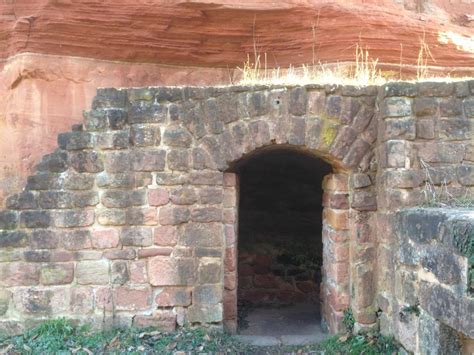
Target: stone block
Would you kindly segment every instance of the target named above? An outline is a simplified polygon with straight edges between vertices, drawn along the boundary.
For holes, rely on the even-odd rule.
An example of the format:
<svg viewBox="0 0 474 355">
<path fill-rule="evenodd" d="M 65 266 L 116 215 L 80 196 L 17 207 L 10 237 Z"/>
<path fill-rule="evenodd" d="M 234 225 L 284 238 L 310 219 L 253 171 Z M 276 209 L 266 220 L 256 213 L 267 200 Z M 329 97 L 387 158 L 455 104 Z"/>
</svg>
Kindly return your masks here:
<svg viewBox="0 0 474 355">
<path fill-rule="evenodd" d="M 189 323 L 212 323 L 221 322 L 223 319 L 223 309 L 222 304 L 217 304 L 213 305 L 192 305 L 188 308 L 188 312 L 187 314 Z"/>
<path fill-rule="evenodd" d="M 138 206 L 146 204 L 146 190 L 143 189 L 139 190 L 114 190 L 116 189 L 103 192 L 101 196 L 101 201 L 104 206 L 108 208 L 121 208 L 133 206 Z"/>
<path fill-rule="evenodd" d="M 53 216 L 54 226 L 61 228 L 84 227 L 90 226 L 94 223 L 95 219 L 95 215 L 93 209 L 86 209 L 82 210 L 74 210 L 54 211 Z"/>
<path fill-rule="evenodd" d="M 433 82 L 420 82 L 416 84 L 418 91 L 418 96 L 449 96 L 453 94 L 454 87 L 453 83 Z"/>
<path fill-rule="evenodd" d="M 371 177 L 367 174 L 360 173 L 356 173 L 351 175 L 351 181 L 353 188 L 357 189 L 367 187 L 372 185 Z"/>
<path fill-rule="evenodd" d="M 382 167 L 397 168 L 404 168 L 406 160 L 406 145 L 404 141 L 398 140 L 388 140 L 384 145 L 383 150 L 382 163 Z"/>
<path fill-rule="evenodd" d="M 355 191 L 352 195 L 351 207 L 356 210 L 363 211 L 373 211 L 377 209 L 377 205 L 376 196 L 374 192 L 364 191 Z"/>
<path fill-rule="evenodd" d="M 438 100 L 436 98 L 426 97 L 418 97 L 414 99 L 414 111 L 415 115 L 419 117 L 422 116 L 436 116 L 438 112 L 439 104 Z"/>
<path fill-rule="evenodd" d="M 141 225 L 152 226 L 158 224 L 157 209 L 152 207 L 136 207 L 132 208 L 128 208 L 126 211 L 126 224 L 133 225 L 131 226 L 137 225 Z"/>
<path fill-rule="evenodd" d="M 464 272 L 461 262 L 457 254 L 453 254 L 451 250 L 441 248 L 428 248 L 422 253 L 421 260 L 421 265 L 425 270 L 434 274 L 441 283 L 449 285 L 455 285 L 461 282 L 462 275 Z"/>
<path fill-rule="evenodd" d="M 99 108 L 122 108 L 126 107 L 128 101 L 127 98 L 127 91 L 123 90 L 111 88 L 102 88 L 97 90 L 97 95 L 93 98 L 92 106 L 94 109 Z"/>
<path fill-rule="evenodd" d="M 0 211 L 0 230 L 7 230 L 14 229 L 17 227 L 18 223 L 18 216 L 17 212 L 11 211 Z"/>
<path fill-rule="evenodd" d="M 51 224 L 51 216 L 50 212 L 46 211 L 36 210 L 32 210 L 30 211 L 22 211 L 20 214 L 20 226 L 28 228 L 48 228 Z"/>
<path fill-rule="evenodd" d="M 142 260 L 138 260 L 140 261 L 133 261 L 129 264 L 129 268 L 130 280 L 133 283 L 148 283 L 148 279 L 146 261 Z"/>
<path fill-rule="evenodd" d="M 135 150 L 130 153 L 130 158 L 133 170 L 136 171 L 163 171 L 165 167 L 166 155 L 166 151 L 157 149 L 153 150 Z"/>
<path fill-rule="evenodd" d="M 173 149 L 168 152 L 167 157 L 167 165 L 170 170 L 175 171 L 186 171 L 189 169 L 191 162 L 191 157 L 188 150 L 182 149 Z"/>
<path fill-rule="evenodd" d="M 82 261 L 77 263 L 75 272 L 76 276 L 76 283 L 83 285 L 99 285 L 108 284 L 110 280 L 109 273 L 109 262 L 106 260 L 99 260 L 97 261 Z"/>
<path fill-rule="evenodd" d="M 222 293 L 222 289 L 223 289 L 221 284 L 215 284 L 211 285 L 199 285 L 194 287 L 193 296 L 193 304 L 204 305 L 213 305 L 217 304 L 222 303 L 223 294 Z"/>
<path fill-rule="evenodd" d="M 270 104 L 266 92 L 257 91 L 247 94 L 246 99 L 246 104 L 249 116 L 252 117 L 262 116 L 266 114 L 270 111 Z"/>
<path fill-rule="evenodd" d="M 417 89 L 416 85 L 412 83 L 402 82 L 390 82 L 392 83 L 385 84 L 382 88 L 383 95 L 386 97 L 398 96 L 402 96 L 413 97 L 417 95 Z"/>
<path fill-rule="evenodd" d="M 374 116 L 374 110 L 372 107 L 364 106 L 357 112 L 355 116 L 351 127 L 357 132 L 360 133 L 364 131 L 368 126 Z"/>
<path fill-rule="evenodd" d="M 94 184 L 94 175 L 90 174 L 80 174 L 73 172 L 68 172 L 64 180 L 64 187 L 69 190 L 88 190 L 93 188 Z M 51 189 L 54 187 L 52 186 L 49 188 Z"/>
<path fill-rule="evenodd" d="M 139 246 L 144 247 L 153 245 L 152 228 L 134 227 L 132 228 L 125 228 L 121 230 L 120 238 L 122 245 L 127 246 Z"/>
<path fill-rule="evenodd" d="M 119 151 L 117 152 L 106 152 L 104 155 L 104 160 L 105 168 L 106 172 L 111 173 L 123 173 L 131 170 L 131 153 Z"/>
<path fill-rule="evenodd" d="M 207 223 L 212 222 L 218 222 L 222 221 L 222 211 L 220 208 L 214 207 L 197 207 L 191 209 L 191 221 L 196 222 L 203 222 Z"/>
<path fill-rule="evenodd" d="M 298 87 L 293 89 L 289 93 L 289 110 L 290 114 L 297 116 L 301 116 L 307 113 L 306 112 L 308 101 L 308 95 L 304 87 Z"/>
<path fill-rule="evenodd" d="M 6 199 L 6 207 L 9 209 L 14 210 L 33 209 L 37 209 L 37 204 L 36 197 L 35 193 L 29 191 L 25 191 L 20 193 L 12 195 Z"/>
<path fill-rule="evenodd" d="M 118 310 L 125 310 L 132 311 L 143 310 L 148 309 L 151 305 L 151 296 L 152 298 L 151 288 L 146 286 L 144 287 L 138 287 L 134 288 L 122 286 L 117 288 L 114 290 L 116 306 Z"/>
<path fill-rule="evenodd" d="M 37 173 L 36 175 L 30 176 L 27 179 L 26 190 L 45 190 L 60 189 L 62 188 L 63 180 L 61 175 L 54 173 Z"/>
<path fill-rule="evenodd" d="M 12 295 L 10 291 L 6 290 L 0 290 L 0 316 L 4 316 L 8 309 L 11 301 Z"/>
<path fill-rule="evenodd" d="M 148 262 L 148 277 L 152 286 L 183 286 L 194 285 L 195 279 L 195 273 L 196 269 L 195 262 L 192 258 L 175 258 L 164 256 L 155 256 L 157 257 L 150 258 Z"/>
<path fill-rule="evenodd" d="M 172 226 L 162 226 L 154 228 L 154 242 L 156 245 L 163 246 L 175 246 L 177 242 L 178 237 L 177 236 L 177 231 L 176 227 Z"/>
<path fill-rule="evenodd" d="M 59 237 L 59 233 L 57 233 L 51 230 L 47 230 L 37 229 L 32 232 L 29 237 L 29 244 L 32 249 L 56 249 L 58 246 Z M 1 244 L 1 238 L 0 240 L 0 246 Z"/>
<path fill-rule="evenodd" d="M 223 199 L 223 193 L 222 189 L 212 188 L 203 188 L 198 191 L 199 201 L 201 204 L 210 205 L 214 205 L 222 203 Z"/>
<path fill-rule="evenodd" d="M 427 142 L 428 143 L 417 144 L 416 146 L 418 153 L 418 157 L 422 159 L 427 163 L 460 163 L 463 158 L 465 150 L 465 145 L 457 142 L 441 142 L 437 143 Z"/>
<path fill-rule="evenodd" d="M 56 264 L 50 264 L 44 265 L 41 269 L 40 280 L 42 285 L 58 285 L 69 284 L 73 281 L 74 275 L 74 263 L 58 263 Z"/>
<path fill-rule="evenodd" d="M 111 250 L 104 252 L 103 256 L 108 259 L 111 260 L 116 260 L 120 259 L 127 260 L 132 260 L 136 258 L 137 254 L 135 250 L 136 249 L 125 249 Z"/>
<path fill-rule="evenodd" d="M 456 354 L 461 353 L 461 346 L 458 335 L 454 330 L 438 321 L 432 317 L 426 312 L 423 309 L 420 313 L 418 347 L 418 352 L 423 355 L 428 354 Z"/>
<path fill-rule="evenodd" d="M 148 202 L 150 206 L 161 206 L 166 205 L 169 201 L 169 194 L 167 189 L 159 188 L 155 189 L 149 189 L 148 192 Z"/>
<path fill-rule="evenodd" d="M 46 209 L 62 209 L 73 208 L 74 206 L 73 194 L 69 192 L 65 191 L 41 191 L 38 196 L 37 200 L 41 208 Z"/>
<path fill-rule="evenodd" d="M 381 104 L 381 113 L 383 118 L 390 117 L 401 117 L 410 116 L 412 113 L 412 100 L 408 98 L 402 97 L 390 97 L 383 100 Z"/>
<path fill-rule="evenodd" d="M 50 173 L 61 173 L 66 171 L 69 167 L 68 162 L 68 155 L 66 151 L 62 151 L 58 149 L 54 153 L 50 154 L 44 156 L 42 160 L 36 167 L 37 171 L 41 172 Z"/>
<path fill-rule="evenodd" d="M 191 291 L 189 288 L 181 287 L 166 287 L 162 289 L 158 289 L 156 295 L 155 300 L 157 307 L 177 307 L 175 306 L 183 307 L 188 307 L 191 303 Z"/>
<path fill-rule="evenodd" d="M 440 113 L 441 117 L 446 117 L 457 116 L 462 115 L 463 111 L 462 106 L 462 102 L 461 100 L 456 98 L 451 97 L 449 98 L 445 98 L 441 99 L 439 103 Z"/>
<path fill-rule="evenodd" d="M 463 100 L 463 105 L 465 116 L 468 118 L 474 118 L 474 97 L 470 97 Z"/>
<path fill-rule="evenodd" d="M 458 118 L 450 118 L 448 119 L 443 119 L 439 120 L 438 127 L 439 137 L 448 140 L 467 140 L 474 137 L 473 129 L 474 125 L 473 121 L 468 119 Z"/>
<path fill-rule="evenodd" d="M 118 226 L 126 224 L 126 211 L 123 209 L 105 209 L 100 211 L 99 210 L 97 219 L 99 223 L 100 224 L 106 226 Z"/>
<path fill-rule="evenodd" d="M 162 225 L 176 225 L 184 223 L 189 221 L 191 213 L 187 207 L 161 207 L 159 210 L 159 223 Z"/>
<path fill-rule="evenodd" d="M 464 186 L 473 186 L 474 184 L 474 165 L 462 165 L 457 167 L 457 175 L 459 183 Z"/>
<path fill-rule="evenodd" d="M 414 140 L 416 137 L 416 127 L 414 119 L 409 118 L 407 119 L 386 119 L 381 125 L 382 132 L 381 137 L 382 140 L 399 139 L 410 140 Z"/>
<path fill-rule="evenodd" d="M 20 262 L 15 262 L 11 263 L 0 263 L 0 287 L 25 286 L 31 286 L 38 285 L 40 277 L 40 264 L 35 264 Z"/>
<path fill-rule="evenodd" d="M 417 138 L 424 139 L 434 139 L 435 137 L 435 127 L 434 120 L 430 119 L 420 119 L 416 121 L 416 134 Z"/>
<path fill-rule="evenodd" d="M 134 316 L 133 320 L 133 324 L 135 327 L 144 328 L 152 327 L 160 330 L 166 332 L 172 332 L 176 329 L 177 319 L 177 315 L 171 311 L 160 311 L 152 315 L 138 315 Z"/>
<path fill-rule="evenodd" d="M 96 133 L 95 137 L 96 141 L 96 146 L 101 149 L 106 150 L 114 150 L 125 149 L 129 147 L 130 143 L 130 135 L 128 129 L 123 131 L 104 132 Z"/>
<path fill-rule="evenodd" d="M 171 126 L 166 128 L 163 134 L 163 144 L 170 147 L 185 148 L 190 148 L 192 141 L 192 136 L 186 128 L 179 126 Z"/>
<path fill-rule="evenodd" d="M 148 124 L 133 124 L 130 129 L 130 140 L 132 144 L 137 147 L 158 146 L 161 141 L 161 132 L 159 126 L 155 126 Z"/>
<path fill-rule="evenodd" d="M 69 161 L 72 167 L 79 173 L 96 173 L 100 172 L 104 170 L 104 165 L 101 155 L 96 151 L 78 151 L 76 152 L 71 152 Z"/>
<path fill-rule="evenodd" d="M 93 137 L 91 133 L 87 132 L 69 132 L 65 133 L 60 133 L 58 136 L 58 144 L 61 149 L 70 150 L 76 150 L 89 149 L 93 148 Z"/>
<path fill-rule="evenodd" d="M 221 278 L 222 274 L 221 272 L 222 266 L 222 259 L 218 258 L 203 258 L 199 261 L 198 272 L 198 278 L 199 284 L 216 284 L 221 282 Z"/>
<path fill-rule="evenodd" d="M 138 252 L 138 257 L 141 258 L 147 258 L 157 256 L 170 256 L 173 251 L 173 249 L 169 247 L 150 247 L 152 248 L 139 249 Z"/>
<path fill-rule="evenodd" d="M 90 232 L 89 230 L 73 230 L 66 232 L 58 233 L 62 245 L 65 249 L 69 250 L 73 250 L 90 249 L 92 245 L 91 243 Z"/>
<path fill-rule="evenodd" d="M 27 316 L 50 316 L 50 317 L 56 314 L 64 312 L 69 308 L 69 293 L 67 289 L 63 288 L 48 289 L 24 288 L 15 293 L 13 299 L 15 307 L 18 311 Z"/>
<path fill-rule="evenodd" d="M 221 223 L 189 223 L 184 226 L 184 231 L 179 234 L 179 244 L 184 246 L 201 247 L 219 247 L 223 245 L 224 234 L 223 227 Z"/>
<path fill-rule="evenodd" d="M 92 247 L 96 249 L 107 249 L 116 248 L 118 245 L 120 240 L 119 237 L 119 233 L 117 229 L 110 228 L 108 229 L 98 229 L 92 230 L 91 235 Z"/>
</svg>

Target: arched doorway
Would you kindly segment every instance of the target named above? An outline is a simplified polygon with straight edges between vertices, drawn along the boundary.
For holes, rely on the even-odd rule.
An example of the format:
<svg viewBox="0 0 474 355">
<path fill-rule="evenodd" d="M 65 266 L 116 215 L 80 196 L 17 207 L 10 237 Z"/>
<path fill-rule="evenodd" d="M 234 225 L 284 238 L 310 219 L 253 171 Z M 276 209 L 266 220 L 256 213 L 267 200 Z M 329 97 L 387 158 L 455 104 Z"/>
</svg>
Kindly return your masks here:
<svg viewBox="0 0 474 355">
<path fill-rule="evenodd" d="M 260 151 L 239 162 L 233 169 L 238 176 L 239 185 L 238 230 L 238 287 L 237 291 L 238 307 L 238 333 L 245 335 L 269 335 L 273 336 L 300 335 L 316 336 L 321 333 L 320 288 L 323 275 L 323 187 L 323 178 L 333 170 L 330 165 L 315 156 L 287 147 Z"/>
</svg>

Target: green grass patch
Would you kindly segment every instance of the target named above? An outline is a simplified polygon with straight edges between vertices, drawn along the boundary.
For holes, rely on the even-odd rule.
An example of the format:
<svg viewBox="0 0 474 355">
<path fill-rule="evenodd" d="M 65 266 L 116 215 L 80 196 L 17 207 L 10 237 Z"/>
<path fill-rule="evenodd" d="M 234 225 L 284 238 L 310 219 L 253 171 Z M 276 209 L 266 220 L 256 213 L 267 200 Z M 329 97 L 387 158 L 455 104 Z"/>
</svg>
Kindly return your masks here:
<svg viewBox="0 0 474 355">
<path fill-rule="evenodd" d="M 178 351 L 194 354 L 301 354 L 363 354 L 367 355 L 378 354 L 397 354 L 397 348 L 391 339 L 374 334 L 369 334 L 358 336 L 334 336 L 319 344 L 302 346 L 256 347 L 241 343 L 236 338 L 224 333 L 208 331 L 202 328 L 190 329 L 186 328 L 172 333 L 167 333 L 152 329 L 118 328 L 105 331 L 93 331 L 89 326 L 74 326 L 71 322 L 64 319 L 58 319 L 45 322 L 41 325 L 18 336 L 0 338 L 0 354 L 94 354 L 172 354 Z"/>
</svg>

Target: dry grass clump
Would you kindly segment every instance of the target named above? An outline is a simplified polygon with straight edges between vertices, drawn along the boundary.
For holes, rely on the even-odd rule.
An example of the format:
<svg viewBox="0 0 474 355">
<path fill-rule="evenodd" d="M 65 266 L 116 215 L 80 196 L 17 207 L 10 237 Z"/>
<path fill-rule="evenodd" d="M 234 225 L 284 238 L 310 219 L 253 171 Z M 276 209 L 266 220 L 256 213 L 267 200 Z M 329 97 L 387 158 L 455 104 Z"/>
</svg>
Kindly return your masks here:
<svg viewBox="0 0 474 355">
<path fill-rule="evenodd" d="M 354 53 L 355 59 L 353 63 L 344 62 L 333 64 L 324 64 L 315 60 L 316 26 L 312 26 L 313 42 L 312 50 L 313 59 L 311 64 L 303 65 L 296 67 L 291 65 L 287 68 L 267 68 L 267 53 L 260 54 L 254 40 L 254 46 L 253 61 L 248 54 L 247 59 L 243 64 L 243 68 L 238 68 L 241 74 L 238 83 L 242 85 L 285 85 L 328 84 L 364 86 L 371 85 L 381 85 L 387 82 L 400 80 L 409 81 L 454 81 L 465 80 L 468 78 L 455 78 L 448 76 L 437 76 L 430 73 L 429 63 L 436 63 L 424 36 L 419 39 L 420 43 L 416 65 L 403 64 L 403 45 L 400 43 L 400 60 L 398 77 L 393 73 L 383 72 L 379 67 L 379 59 L 371 57 L 367 48 L 363 48 L 360 44 L 356 44 Z M 402 67 L 416 67 L 416 77 L 409 80 L 402 78 Z"/>
</svg>

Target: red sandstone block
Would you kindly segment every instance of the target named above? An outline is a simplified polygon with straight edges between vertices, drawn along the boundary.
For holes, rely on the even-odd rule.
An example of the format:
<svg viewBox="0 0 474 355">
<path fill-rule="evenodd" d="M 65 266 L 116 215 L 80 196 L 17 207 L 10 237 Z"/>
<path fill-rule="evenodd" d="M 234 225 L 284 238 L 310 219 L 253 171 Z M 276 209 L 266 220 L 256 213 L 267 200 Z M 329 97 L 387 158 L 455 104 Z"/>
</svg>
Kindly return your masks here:
<svg viewBox="0 0 474 355">
<path fill-rule="evenodd" d="M 236 249 L 237 248 L 234 247 L 230 248 L 226 248 L 225 253 L 224 268 L 225 272 L 232 272 L 236 270 L 237 262 L 236 253 Z"/>
<path fill-rule="evenodd" d="M 171 247 L 151 247 L 153 248 L 139 249 L 138 252 L 138 257 L 141 258 L 145 258 L 157 256 L 170 256 L 173 250 Z"/>
<path fill-rule="evenodd" d="M 348 230 L 349 224 L 349 212 L 346 210 L 337 210 L 329 208 L 325 208 L 323 214 L 324 219 L 326 223 L 328 223 L 330 226 L 336 230 Z"/>
<path fill-rule="evenodd" d="M 161 206 L 166 205 L 169 201 L 169 194 L 167 190 L 162 188 L 157 188 L 159 189 L 149 189 L 148 192 L 148 202 L 150 206 Z"/>
<path fill-rule="evenodd" d="M 172 226 L 162 226 L 154 228 L 154 242 L 156 245 L 163 246 L 175 246 L 177 242 L 177 231 L 176 227 Z"/>
<path fill-rule="evenodd" d="M 44 285 L 57 285 L 68 284 L 72 282 L 74 277 L 74 263 L 61 263 L 59 264 L 48 264 L 42 267 L 41 272 L 41 283 Z"/>
<path fill-rule="evenodd" d="M 224 286 L 226 290 L 233 290 L 236 288 L 237 280 L 237 276 L 235 272 L 233 273 L 226 273 L 224 276 Z"/>
<path fill-rule="evenodd" d="M 0 266 L 0 286 L 4 287 L 17 286 L 31 286 L 39 284 L 40 274 L 40 264 L 13 263 L 2 263 Z"/>
<path fill-rule="evenodd" d="M 331 174 L 326 176 L 325 176 L 323 180 L 323 190 L 326 191 L 330 191 L 347 192 L 349 191 L 348 186 L 349 186 L 348 181 L 348 175 L 344 174 Z"/>
<path fill-rule="evenodd" d="M 225 230 L 226 244 L 228 247 L 233 246 L 234 246 L 237 238 L 236 237 L 235 228 L 233 224 L 228 224 L 226 225 L 225 226 Z"/>
<path fill-rule="evenodd" d="M 182 287 L 168 287 L 158 291 L 155 299 L 156 305 L 159 307 L 189 306 L 191 303 L 191 293 L 190 289 Z"/>
<path fill-rule="evenodd" d="M 73 287 L 75 288 L 71 288 L 70 311 L 74 314 L 82 315 L 86 315 L 92 312 L 93 308 L 93 292 L 92 288 L 82 287 L 77 287 L 79 288 Z"/>
<path fill-rule="evenodd" d="M 325 300 L 327 303 L 333 310 L 338 311 L 342 311 L 346 310 L 349 306 L 350 300 L 349 293 L 345 291 L 339 290 L 337 290 L 333 288 L 328 288 L 326 291 L 326 296 Z"/>
<path fill-rule="evenodd" d="M 68 251 L 64 251 L 58 250 L 60 251 L 53 251 L 50 255 L 50 261 L 53 262 L 64 262 L 71 261 L 74 259 L 74 255 L 72 252 Z"/>
<path fill-rule="evenodd" d="M 372 309 L 368 308 L 370 309 L 366 309 L 358 311 L 354 311 L 354 315 L 355 321 L 361 324 L 367 325 L 372 324 L 376 322 L 376 312 Z"/>
<path fill-rule="evenodd" d="M 93 230 L 91 235 L 93 249 L 94 248 L 99 249 L 105 249 L 114 248 L 118 246 L 119 242 L 119 234 L 117 229 L 111 229 Z"/>
<path fill-rule="evenodd" d="M 97 308 L 101 310 L 112 311 L 114 307 L 114 303 L 113 299 L 112 290 L 110 287 L 105 286 L 103 287 L 97 287 L 93 289 L 94 297 L 94 303 L 96 307 Z"/>
<path fill-rule="evenodd" d="M 150 287 L 131 288 L 129 287 L 120 287 L 116 289 L 115 288 L 114 293 L 117 310 L 143 310 L 148 308 L 151 304 L 151 297 L 152 295 Z"/>
<path fill-rule="evenodd" d="M 142 260 L 138 260 L 140 261 L 135 261 L 131 262 L 129 266 L 130 272 L 130 281 L 133 283 L 146 283 L 148 280 L 146 266 L 146 262 Z"/>
<path fill-rule="evenodd" d="M 345 193 L 336 193 L 324 192 L 323 195 L 323 206 L 325 207 L 329 207 L 335 209 L 348 209 L 349 207 L 349 195 Z"/>
<path fill-rule="evenodd" d="M 349 265 L 346 261 L 341 263 L 329 263 L 324 266 L 324 267 L 326 271 L 326 276 L 332 280 L 337 284 L 344 284 L 348 283 L 349 279 Z"/>
<path fill-rule="evenodd" d="M 170 311 L 159 311 L 152 315 L 136 315 L 133 320 L 133 326 L 143 328 L 150 327 L 154 327 L 166 332 L 171 332 L 176 329 L 177 315 Z"/>
<path fill-rule="evenodd" d="M 232 187 L 236 186 L 237 182 L 237 175 L 233 173 L 224 173 L 224 186 L 228 187 Z"/>
<path fill-rule="evenodd" d="M 224 320 L 232 320 L 237 319 L 237 293 L 235 292 L 224 292 L 223 299 L 223 308 Z"/>
<path fill-rule="evenodd" d="M 224 208 L 223 211 L 223 216 L 222 218 L 224 223 L 228 224 L 232 224 L 236 222 L 236 209 L 234 208 Z"/>
</svg>

